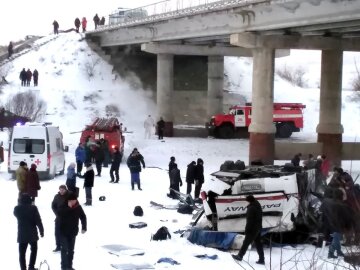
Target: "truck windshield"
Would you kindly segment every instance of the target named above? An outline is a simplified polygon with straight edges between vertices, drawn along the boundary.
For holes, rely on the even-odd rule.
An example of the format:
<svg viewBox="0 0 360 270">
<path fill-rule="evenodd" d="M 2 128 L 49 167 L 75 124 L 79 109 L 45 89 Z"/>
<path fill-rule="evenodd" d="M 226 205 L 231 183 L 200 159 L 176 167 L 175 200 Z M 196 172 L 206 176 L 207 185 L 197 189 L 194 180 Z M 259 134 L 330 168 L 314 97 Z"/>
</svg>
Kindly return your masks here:
<svg viewBox="0 0 360 270">
<path fill-rule="evenodd" d="M 44 153 L 45 149 L 45 141 L 40 139 L 14 139 L 13 148 L 14 153 L 34 154 L 40 154 Z"/>
</svg>

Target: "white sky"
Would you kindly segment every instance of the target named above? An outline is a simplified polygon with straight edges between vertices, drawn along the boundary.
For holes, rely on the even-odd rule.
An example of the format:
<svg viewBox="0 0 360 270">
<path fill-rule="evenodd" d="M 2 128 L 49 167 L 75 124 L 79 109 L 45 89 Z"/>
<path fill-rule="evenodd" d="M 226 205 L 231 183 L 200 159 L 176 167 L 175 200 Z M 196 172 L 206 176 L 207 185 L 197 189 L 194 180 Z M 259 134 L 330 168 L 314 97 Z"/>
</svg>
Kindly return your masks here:
<svg viewBox="0 0 360 270">
<path fill-rule="evenodd" d="M 78 236 L 76 244 L 74 264 L 75 269 L 91 269 L 112 270 L 110 264 L 129 263 L 149 263 L 157 269 L 165 269 L 167 264 L 155 264 L 162 257 L 170 257 L 182 264 L 172 268 L 181 270 L 196 269 L 240 269 L 227 252 L 192 244 L 173 232 L 186 226 L 191 221 L 191 216 L 178 214 L 172 210 L 158 210 L 150 207 L 150 200 L 169 205 L 177 203 L 167 197 L 169 182 L 166 170 L 170 156 L 175 156 L 183 178 L 185 175 L 187 163 L 200 157 L 204 159 L 205 181 L 209 182 L 209 174 L 218 170 L 221 163 L 225 160 L 243 160 L 248 163 L 248 139 L 227 140 L 200 138 L 166 138 L 164 142 L 158 141 L 155 136 L 150 140 L 144 140 L 143 122 L 148 113 L 155 114 L 155 105 L 149 98 L 149 94 L 141 90 L 134 91 L 126 81 L 113 80 L 112 67 L 101 60 L 95 70 L 95 77 L 89 80 L 84 70 L 84 66 L 88 61 L 98 59 L 96 55 L 92 54 L 85 41 L 80 41 L 82 34 L 72 33 L 60 34 L 56 40 L 51 41 L 43 46 L 12 61 L 11 69 L 6 78 L 10 84 L 4 88 L 0 103 L 6 101 L 9 95 L 29 89 L 36 93 L 48 103 L 48 115 L 46 120 L 58 125 L 64 136 L 64 143 L 70 147 L 70 151 L 66 155 L 66 164 L 74 161 L 74 152 L 81 133 L 69 134 L 73 131 L 80 131 L 95 115 L 104 116 L 104 107 L 109 104 L 117 104 L 121 111 L 120 119 L 132 133 L 126 133 L 125 159 L 133 148 L 137 147 L 144 156 L 147 167 L 141 174 L 141 178 L 143 191 L 131 191 L 129 171 L 124 162 L 120 166 L 120 184 L 109 184 L 109 168 L 104 168 L 102 176 L 96 178 L 93 190 L 93 207 L 83 207 L 88 217 L 88 233 Z M 315 88 L 319 75 L 320 58 L 318 53 L 298 51 L 291 56 L 277 60 L 277 64 L 297 65 L 307 62 L 309 84 L 311 88 L 305 89 L 296 88 L 276 77 L 275 86 L 275 97 L 276 101 L 303 102 L 307 106 L 305 113 L 305 127 L 302 132 L 294 134 L 289 140 L 295 141 L 316 141 L 315 129 L 318 119 L 319 90 Z M 0 254 L 4 254 L 1 259 L 1 269 L 18 269 L 18 250 L 16 241 L 17 227 L 13 211 L 17 198 L 16 182 L 10 180 L 6 161 L 0 165 L 0 237 L 1 241 Z M 60 254 L 54 254 L 54 215 L 51 210 L 50 205 L 59 185 L 65 183 L 66 176 L 59 176 L 51 181 L 42 181 L 39 196 L 36 201 L 45 227 L 45 237 L 39 240 L 38 264 L 46 259 L 52 269 L 60 269 Z M 307 263 L 319 262 L 319 267 L 327 267 L 321 264 L 327 256 L 327 247 L 322 253 L 309 245 L 300 245 L 296 249 L 292 247 L 272 248 L 272 269 L 280 269 L 280 257 L 282 252 L 283 270 L 306 267 Z M 225 68 L 228 72 L 231 82 L 236 82 L 241 74 L 241 93 L 250 97 L 251 73 L 252 64 L 250 59 L 226 58 Z M 360 122 L 359 105 L 348 100 L 353 94 L 344 90 L 343 95 L 342 121 L 345 131 L 344 137 L 353 141 L 355 136 L 359 136 L 359 125 L 353 125 Z M 145 256 L 135 257 L 123 254 L 118 257 L 107 253 L 101 246 L 109 244 L 121 244 L 145 250 Z M 19 73 L 23 67 L 39 70 L 39 86 L 26 88 L 20 86 Z M 168 226 L 172 235 L 171 240 L 161 242 L 149 241 L 151 236 L 160 226 Z M 353 60 L 354 55 L 350 54 L 344 57 L 344 73 L 350 74 L 354 73 Z M 265 267 L 256 265 L 257 255 L 255 250 L 247 253 L 245 257 L 256 269 L 265 269 Z M 343 167 L 348 170 L 351 166 L 355 177 L 360 171 L 360 162 L 344 162 Z M 129 229 L 128 224 L 136 221 L 145 221 L 149 226 L 142 229 Z M 201 260 L 193 256 L 198 254 L 219 255 L 217 260 Z M 134 217 L 132 213 L 136 205 L 142 206 L 145 214 L 142 218 Z M 84 203 L 83 179 L 77 179 L 77 185 L 80 189 L 80 202 Z M 83 99 L 90 94 L 98 95 L 93 104 Z M 270 250 L 265 248 L 266 268 L 269 269 Z M 7 141 L 8 132 L 0 132 L 0 140 Z M 102 195 L 106 196 L 106 202 L 101 202 L 97 199 Z M 295 253 L 300 265 L 290 259 Z M 38 42 L 44 42 L 54 36 L 49 36 Z M 244 269 L 253 269 L 245 264 Z M 185 184 L 180 191 L 185 192 Z M 329 269 L 334 268 L 331 261 Z M 163 170 L 149 167 L 159 167 Z M 64 102 L 64 96 L 68 102 Z"/>
<path fill-rule="evenodd" d="M 0 45 L 8 45 L 10 40 L 15 41 L 22 39 L 27 35 L 47 35 L 53 31 L 52 21 L 57 20 L 60 26 L 60 30 L 65 30 L 70 28 L 74 28 L 74 21 L 76 17 L 81 18 L 85 16 L 88 22 L 88 30 L 93 29 L 94 25 L 92 19 L 97 12 L 100 17 L 105 16 L 107 24 L 108 19 L 108 15 L 119 7 L 133 8 L 154 3 L 160 1 L 152 0 L 127 0 L 123 1 L 115 0 L 96 1 L 82 0 L 65 0 L 61 1 L 45 0 L 34 0 L 30 1 L 18 0 L 2 1 L 0 12 Z"/>
</svg>

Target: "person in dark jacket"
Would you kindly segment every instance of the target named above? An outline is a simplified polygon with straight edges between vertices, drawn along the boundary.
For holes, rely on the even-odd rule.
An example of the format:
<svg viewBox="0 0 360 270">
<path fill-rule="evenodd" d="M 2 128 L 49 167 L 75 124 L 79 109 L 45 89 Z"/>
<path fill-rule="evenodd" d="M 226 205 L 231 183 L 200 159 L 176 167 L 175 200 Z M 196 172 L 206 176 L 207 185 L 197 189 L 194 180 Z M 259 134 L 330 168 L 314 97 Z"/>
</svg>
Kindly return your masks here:
<svg viewBox="0 0 360 270">
<path fill-rule="evenodd" d="M 140 154 L 137 148 L 134 148 L 127 161 L 127 165 L 129 168 L 131 175 L 131 186 L 133 191 L 134 189 L 135 182 L 136 184 L 137 182 L 138 190 L 142 190 L 140 180 L 141 164 L 145 170 L 145 164 L 143 156 Z"/>
<path fill-rule="evenodd" d="M 196 199 L 198 199 L 200 194 L 201 189 L 204 182 L 204 173 L 203 160 L 200 158 L 198 158 L 195 170 L 195 176 L 194 180 L 195 184 L 194 197 Z"/>
<path fill-rule="evenodd" d="M 78 192 L 76 186 L 76 177 L 77 175 L 75 171 L 75 166 L 76 166 L 74 162 L 71 162 L 68 167 L 67 170 L 67 174 L 66 185 L 69 191 L 70 191 L 78 195 Z"/>
<path fill-rule="evenodd" d="M 160 119 L 157 123 L 158 139 L 161 140 L 163 139 L 165 126 L 165 122 L 161 116 Z"/>
<path fill-rule="evenodd" d="M 34 69 L 33 74 L 33 78 L 34 86 L 38 86 L 38 82 L 39 74 L 37 70 L 38 69 Z"/>
<path fill-rule="evenodd" d="M 182 183 L 180 171 L 178 168 L 176 163 L 174 163 L 173 166 L 172 170 L 170 172 L 170 179 L 171 183 L 170 188 L 170 194 L 167 196 L 173 199 L 177 199 L 178 198 L 178 194 L 177 194 L 173 191 L 180 191 L 180 185 L 181 187 L 183 183 Z"/>
<path fill-rule="evenodd" d="M 101 140 L 100 138 L 101 148 L 103 149 L 104 155 L 103 167 L 107 168 L 109 164 L 111 161 L 111 154 L 109 150 L 109 145 L 108 141 L 102 138 Z"/>
<path fill-rule="evenodd" d="M 99 23 L 99 25 L 105 25 L 105 18 L 103 15 Z"/>
<path fill-rule="evenodd" d="M 13 52 L 13 44 L 11 40 L 8 46 L 8 59 L 12 56 Z"/>
<path fill-rule="evenodd" d="M 105 158 L 105 153 L 103 148 L 100 142 L 101 141 L 97 141 L 95 150 L 94 155 L 95 162 L 96 166 L 97 174 L 96 176 L 101 176 L 102 166 L 103 163 Z"/>
<path fill-rule="evenodd" d="M 75 155 L 77 167 L 77 175 L 80 176 L 81 176 L 81 172 L 83 168 L 83 165 L 86 159 L 86 153 L 84 147 L 85 146 L 81 143 L 79 143 L 79 144 L 75 151 Z"/>
<path fill-rule="evenodd" d="M 80 23 L 80 19 L 78 18 L 76 18 L 74 22 L 77 34 L 78 32 L 79 34 Z"/>
<path fill-rule="evenodd" d="M 35 266 L 37 255 L 37 251 L 38 247 L 37 242 L 39 240 L 38 233 L 38 229 L 42 238 L 44 235 L 44 230 L 41 218 L 38 210 L 36 206 L 32 204 L 31 197 L 27 194 L 22 194 L 20 198 L 19 205 L 15 206 L 14 210 L 14 214 L 18 221 L 18 234 L 17 241 L 19 244 L 19 261 L 21 270 L 26 270 L 26 251 L 29 244 L 31 248 L 30 260 L 29 261 L 28 270 L 35 270 L 34 266 Z"/>
<path fill-rule="evenodd" d="M 22 68 L 24 69 L 20 72 L 20 76 L 19 77 L 21 81 L 21 86 L 26 86 L 27 74 L 25 68 Z"/>
<path fill-rule="evenodd" d="M 76 237 L 79 231 L 79 219 L 81 222 L 82 228 L 80 233 L 85 233 L 87 230 L 87 219 L 85 214 L 82 208 L 78 203 L 76 195 L 72 193 L 70 193 L 67 199 L 66 205 L 59 210 L 60 233 L 61 243 L 61 269 L 71 270 L 73 265 L 74 250 L 75 246 Z"/>
<path fill-rule="evenodd" d="M 95 174 L 92 166 L 91 163 L 88 163 L 84 166 L 86 167 L 86 171 L 84 175 L 84 184 L 86 199 L 85 205 L 90 206 L 92 205 L 92 189 L 94 185 L 94 180 Z"/>
<path fill-rule="evenodd" d="M 120 152 L 118 147 L 117 146 L 114 148 L 113 159 L 110 169 L 110 175 L 111 179 L 110 183 L 118 183 L 119 181 L 119 169 L 122 157 L 121 153 Z M 115 176 L 114 178 L 114 174 L 115 172 Z"/>
<path fill-rule="evenodd" d="M 303 154 L 299 153 L 297 154 L 292 158 L 291 163 L 292 164 L 294 165 L 292 166 L 300 166 L 300 160 L 302 155 Z"/>
<path fill-rule="evenodd" d="M 250 203 L 247 207 L 246 217 L 245 238 L 242 245 L 241 249 L 237 255 L 232 255 L 233 258 L 240 261 L 242 260 L 249 246 L 253 242 L 255 242 L 255 246 L 260 259 L 255 263 L 260 264 L 265 264 L 263 246 L 261 240 L 262 218 L 262 208 L 259 202 L 255 199 L 253 195 L 248 195 L 245 200 Z"/>
<path fill-rule="evenodd" d="M 59 24 L 55 19 L 53 22 L 53 28 L 54 34 L 58 35 L 57 34 L 59 33 L 58 28 L 59 30 Z"/>
<path fill-rule="evenodd" d="M 168 165 L 169 180 L 170 184 L 169 183 L 170 194 L 168 194 L 168 196 L 173 197 L 174 193 L 171 189 L 172 186 L 171 181 L 170 173 L 175 166 L 175 165 L 177 166 L 176 162 L 175 164 L 175 160 L 176 160 L 174 156 L 171 156 L 170 159 L 170 161 Z"/>
<path fill-rule="evenodd" d="M 42 189 L 41 188 L 38 174 L 36 170 L 37 166 L 35 164 L 31 164 L 31 165 L 30 169 L 26 172 L 26 181 L 25 179 L 26 187 L 26 192 L 31 198 L 32 202 L 35 202 L 35 199 L 38 195 L 38 190 Z"/>
<path fill-rule="evenodd" d="M 100 20 L 100 19 L 97 13 L 93 18 L 94 23 L 95 27 L 96 30 L 99 24 Z"/>
<path fill-rule="evenodd" d="M 59 210 L 64 207 L 66 206 L 67 200 L 69 193 L 67 189 L 66 185 L 60 185 L 59 187 L 59 191 L 54 197 L 52 202 L 51 207 L 56 217 L 55 218 L 55 236 L 56 248 L 52 251 L 55 252 L 59 252 L 61 249 L 60 229 Z"/>
<path fill-rule="evenodd" d="M 30 86 L 32 77 L 32 73 L 30 69 L 28 69 L 26 73 L 26 86 Z"/>
<path fill-rule="evenodd" d="M 187 187 L 186 194 L 191 194 L 192 188 L 192 184 L 194 184 L 195 173 L 196 169 L 196 163 L 197 162 L 193 161 L 187 165 L 187 169 L 186 176 Z"/>
</svg>

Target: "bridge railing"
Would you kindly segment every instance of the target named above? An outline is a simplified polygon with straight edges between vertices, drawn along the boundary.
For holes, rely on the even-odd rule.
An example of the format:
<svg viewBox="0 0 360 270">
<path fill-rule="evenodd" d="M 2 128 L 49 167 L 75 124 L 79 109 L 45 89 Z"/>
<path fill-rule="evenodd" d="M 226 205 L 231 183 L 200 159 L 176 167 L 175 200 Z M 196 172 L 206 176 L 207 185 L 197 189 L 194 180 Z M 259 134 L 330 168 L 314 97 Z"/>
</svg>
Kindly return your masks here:
<svg viewBox="0 0 360 270">
<path fill-rule="evenodd" d="M 246 6 L 259 3 L 269 2 L 269 0 L 195 0 L 164 0 L 156 3 L 132 9 L 119 8 L 109 15 L 109 25 L 102 26 L 97 29 L 89 32 L 99 32 L 123 27 L 133 25 L 147 23 L 191 15 L 234 7 Z"/>
</svg>

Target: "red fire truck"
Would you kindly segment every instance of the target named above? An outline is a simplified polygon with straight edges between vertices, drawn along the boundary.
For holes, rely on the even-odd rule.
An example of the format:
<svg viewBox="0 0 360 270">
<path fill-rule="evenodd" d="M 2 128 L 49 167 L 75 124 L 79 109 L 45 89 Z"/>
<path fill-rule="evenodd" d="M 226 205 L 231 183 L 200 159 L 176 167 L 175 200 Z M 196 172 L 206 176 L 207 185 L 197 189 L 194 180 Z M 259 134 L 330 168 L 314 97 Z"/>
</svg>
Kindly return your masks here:
<svg viewBox="0 0 360 270">
<path fill-rule="evenodd" d="M 207 127 L 210 135 L 220 138 L 228 139 L 234 137 L 236 132 L 247 131 L 251 121 L 251 112 L 252 108 L 251 103 L 247 103 L 243 106 L 238 105 L 230 107 L 228 114 L 219 114 L 212 117 L 210 123 L 207 123 Z M 291 136 L 293 132 L 299 132 L 302 127 L 303 129 L 303 110 L 306 106 L 299 103 L 274 103 L 273 120 L 276 127 L 276 137 L 283 138 L 287 138 Z"/>
<path fill-rule="evenodd" d="M 114 148 L 117 146 L 121 154 L 123 154 L 124 148 L 124 143 L 125 139 L 122 133 L 122 128 L 117 118 L 96 118 L 92 124 L 86 126 L 81 135 L 80 142 L 85 143 L 86 139 L 90 136 L 94 142 L 104 138 L 108 143 L 110 153 L 112 153 Z"/>
</svg>

